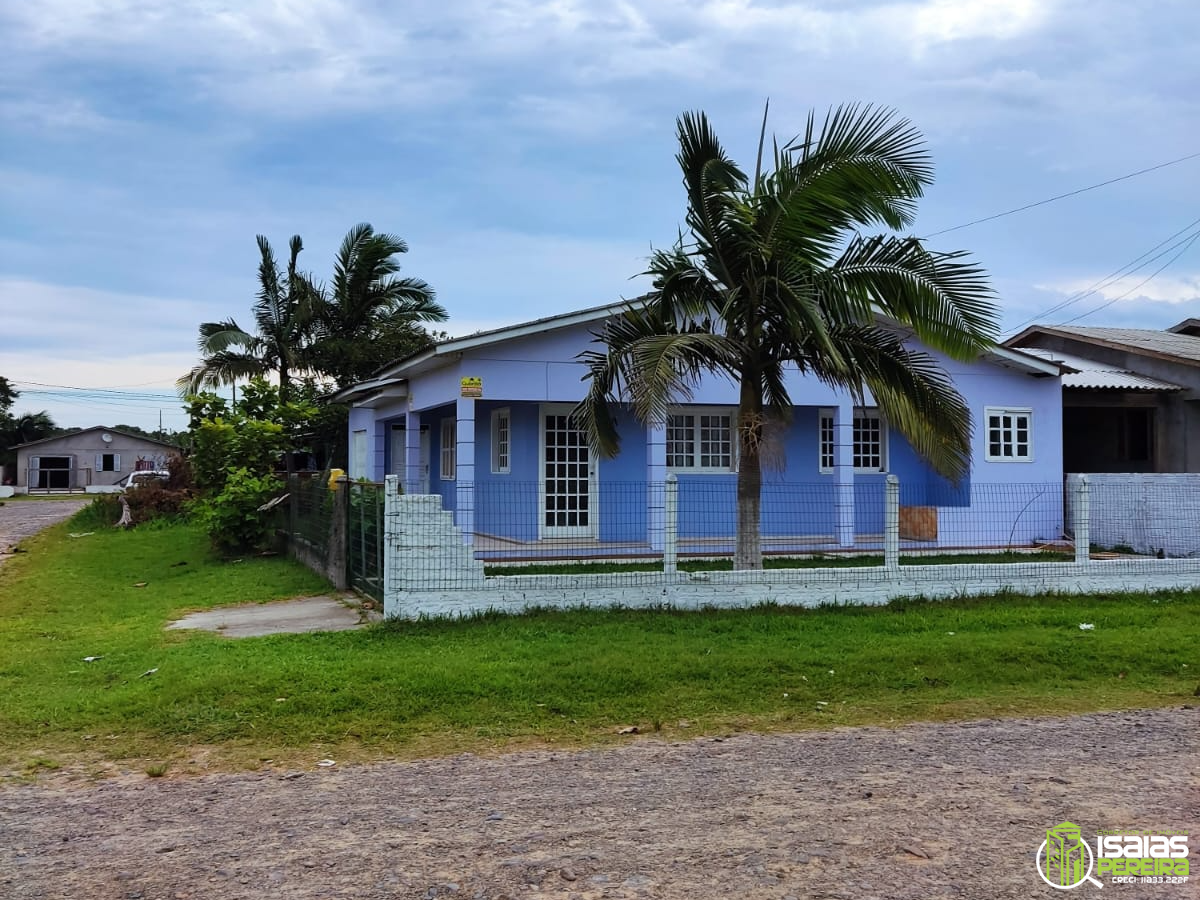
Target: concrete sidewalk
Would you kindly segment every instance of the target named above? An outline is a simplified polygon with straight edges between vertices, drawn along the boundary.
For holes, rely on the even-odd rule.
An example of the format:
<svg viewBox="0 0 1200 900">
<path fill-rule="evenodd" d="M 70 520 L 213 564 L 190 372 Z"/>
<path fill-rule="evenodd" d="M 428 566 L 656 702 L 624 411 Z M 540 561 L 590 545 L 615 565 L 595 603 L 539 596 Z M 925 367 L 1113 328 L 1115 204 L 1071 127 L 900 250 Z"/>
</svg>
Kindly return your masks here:
<svg viewBox="0 0 1200 900">
<path fill-rule="evenodd" d="M 360 628 L 381 618 L 379 613 L 362 609 L 353 597 L 343 600 L 328 596 L 318 596 L 293 600 L 261 604 L 248 604 L 193 613 L 167 625 L 167 629 L 188 629 L 213 631 L 228 637 L 248 637 L 274 634 L 342 631 Z"/>
</svg>

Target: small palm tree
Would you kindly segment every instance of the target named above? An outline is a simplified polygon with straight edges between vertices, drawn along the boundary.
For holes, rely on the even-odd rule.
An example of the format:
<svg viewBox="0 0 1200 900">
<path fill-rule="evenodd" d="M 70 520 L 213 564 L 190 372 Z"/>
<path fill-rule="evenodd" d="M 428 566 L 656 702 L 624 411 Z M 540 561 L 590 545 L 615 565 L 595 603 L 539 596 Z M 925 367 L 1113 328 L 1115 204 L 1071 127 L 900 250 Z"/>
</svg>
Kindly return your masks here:
<svg viewBox="0 0 1200 900">
<path fill-rule="evenodd" d="M 896 231 L 912 223 L 917 199 L 932 180 L 932 165 L 917 129 L 891 110 L 851 105 L 831 110 L 820 125 L 811 113 L 804 133 L 781 147 L 774 143 L 770 170 L 764 170 L 765 114 L 755 173 L 750 179 L 726 154 L 704 113 L 687 113 L 678 120 L 679 161 L 687 196 L 686 232 L 672 249 L 653 253 L 648 270 L 654 289 L 644 300 L 608 322 L 598 337 L 604 349 L 583 353 L 590 390 L 575 414 L 598 455 L 611 456 L 619 451 L 619 439 L 608 404 L 617 398 L 629 401 L 642 423 L 661 422 L 672 402 L 687 401 L 701 375 L 716 374 L 739 384 L 736 569 L 761 568 L 760 517 L 764 431 L 771 423 L 788 422 L 793 409 L 786 385 L 788 368 L 849 392 L 860 405 L 869 391 L 883 414 L 938 471 L 957 481 L 969 467 L 970 414 L 964 402 L 934 358 L 905 344 L 905 332 L 954 359 L 972 359 L 994 342 L 996 315 L 983 271 L 956 253 L 936 253 L 912 236 L 858 234 L 861 226 L 881 226 Z"/>
<path fill-rule="evenodd" d="M 233 320 L 201 323 L 198 346 L 204 360 L 176 382 L 181 393 L 194 395 L 205 388 L 233 384 L 237 381 L 274 372 L 278 374 L 281 402 L 288 402 L 292 376 L 312 370 L 309 354 L 313 321 L 320 294 L 309 277 L 297 269 L 298 257 L 304 246 L 299 235 L 293 236 L 289 243 L 290 255 L 286 271 L 279 270 L 272 247 L 266 237 L 259 235 L 257 241 L 260 253 L 258 294 L 253 309 L 255 333 L 247 332 Z"/>
<path fill-rule="evenodd" d="M 367 378 L 382 365 L 420 349 L 431 341 L 419 323 L 445 321 L 447 312 L 436 302 L 434 290 L 420 278 L 397 277 L 400 267 L 396 257 L 408 250 L 407 244 L 397 235 L 375 232 L 370 224 L 362 223 L 350 229 L 339 248 L 332 281 L 327 290 L 322 292 L 315 309 L 317 332 L 313 350 L 315 366 L 344 387 Z"/>
</svg>

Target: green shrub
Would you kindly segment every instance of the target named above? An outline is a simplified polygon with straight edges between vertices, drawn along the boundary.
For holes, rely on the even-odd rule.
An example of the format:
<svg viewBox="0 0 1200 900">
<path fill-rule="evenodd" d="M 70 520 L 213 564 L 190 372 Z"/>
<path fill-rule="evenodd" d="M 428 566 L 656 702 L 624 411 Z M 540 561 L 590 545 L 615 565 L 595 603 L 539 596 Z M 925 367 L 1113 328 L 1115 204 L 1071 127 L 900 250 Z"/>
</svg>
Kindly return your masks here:
<svg viewBox="0 0 1200 900">
<path fill-rule="evenodd" d="M 192 496 L 190 490 L 172 490 L 160 484 L 152 483 L 129 490 L 124 495 L 130 508 L 131 517 L 134 525 L 139 525 L 152 520 L 176 521 L 185 518 L 186 507 Z"/>
<path fill-rule="evenodd" d="M 194 513 L 208 534 L 215 548 L 223 554 L 229 555 L 266 549 L 272 544 L 274 516 L 269 512 L 260 512 L 260 507 L 280 494 L 286 488 L 278 479 L 270 475 L 256 476 L 245 468 L 238 468 L 229 472 L 223 488 L 219 493 L 196 504 Z"/>
<path fill-rule="evenodd" d="M 118 494 L 100 494 L 95 497 L 92 503 L 80 510 L 71 520 L 72 528 L 77 531 L 97 530 L 103 528 L 114 526 L 121 516 L 122 512 Z"/>
<path fill-rule="evenodd" d="M 227 479 L 234 470 L 243 469 L 258 475 L 266 475 L 272 472 L 287 442 L 283 427 L 277 423 L 246 418 L 235 414 L 228 420 L 220 417 L 201 421 L 195 431 L 192 465 L 196 485 L 202 491 L 216 494 L 224 488 Z"/>
</svg>

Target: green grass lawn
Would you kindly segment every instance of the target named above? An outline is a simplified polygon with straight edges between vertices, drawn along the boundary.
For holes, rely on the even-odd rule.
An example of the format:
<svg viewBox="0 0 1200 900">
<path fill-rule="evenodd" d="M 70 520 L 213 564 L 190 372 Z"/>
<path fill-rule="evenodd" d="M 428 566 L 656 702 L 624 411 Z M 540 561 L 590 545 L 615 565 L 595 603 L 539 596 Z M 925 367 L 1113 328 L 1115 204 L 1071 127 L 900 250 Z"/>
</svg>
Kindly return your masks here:
<svg viewBox="0 0 1200 900">
<path fill-rule="evenodd" d="M 230 640 L 206 633 L 165 632 L 164 624 L 191 609 L 320 593 L 328 587 L 310 572 L 278 557 L 221 564 L 210 557 L 203 536 L 188 525 L 70 537 L 77 520 L 24 543 L 29 551 L 0 566 L 0 770 L 14 772 L 111 762 L 158 774 L 166 763 L 175 772 L 201 756 L 222 766 L 245 767 L 264 759 L 294 763 L 548 744 L 576 745 L 611 740 L 623 724 L 672 736 L 1014 714 L 1063 714 L 1087 710 L 1189 703 L 1200 673 L 1200 593 L 896 602 L 885 608 L 798 609 L 766 607 L 737 611 L 571 611 L 382 625 L 364 631 Z"/>
</svg>

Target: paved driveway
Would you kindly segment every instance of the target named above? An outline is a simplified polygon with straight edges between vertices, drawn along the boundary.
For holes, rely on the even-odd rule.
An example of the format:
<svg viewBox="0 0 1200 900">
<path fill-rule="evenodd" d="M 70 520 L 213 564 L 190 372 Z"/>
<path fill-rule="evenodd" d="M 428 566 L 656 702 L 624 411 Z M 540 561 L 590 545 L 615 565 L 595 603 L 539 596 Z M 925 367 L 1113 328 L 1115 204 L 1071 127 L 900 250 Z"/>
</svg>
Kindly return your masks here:
<svg viewBox="0 0 1200 900">
<path fill-rule="evenodd" d="M 93 501 L 92 497 L 76 499 L 56 500 L 32 500 L 7 498 L 0 507 L 0 563 L 11 555 L 11 548 L 22 540 L 69 517 Z"/>
</svg>

